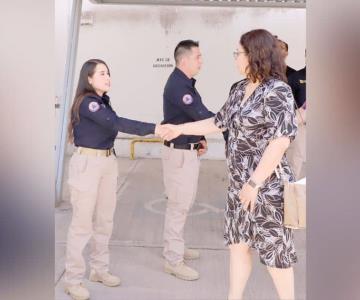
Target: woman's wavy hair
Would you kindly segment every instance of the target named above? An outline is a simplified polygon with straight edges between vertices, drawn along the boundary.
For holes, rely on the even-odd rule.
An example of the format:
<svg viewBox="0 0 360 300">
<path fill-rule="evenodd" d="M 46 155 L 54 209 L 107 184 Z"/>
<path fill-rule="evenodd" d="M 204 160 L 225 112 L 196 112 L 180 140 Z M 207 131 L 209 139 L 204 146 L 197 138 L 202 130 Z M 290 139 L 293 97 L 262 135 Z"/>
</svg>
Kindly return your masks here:
<svg viewBox="0 0 360 300">
<path fill-rule="evenodd" d="M 68 126 L 68 140 L 71 145 L 74 141 L 74 137 L 73 130 L 75 125 L 80 121 L 79 110 L 81 104 L 85 96 L 92 94 L 96 94 L 95 90 L 90 84 L 88 78 L 93 76 L 95 72 L 96 66 L 99 64 L 104 64 L 109 71 L 107 64 L 103 60 L 97 59 L 90 59 L 84 63 L 80 71 L 78 83 L 75 95 L 72 106 L 70 112 L 70 120 Z"/>
<path fill-rule="evenodd" d="M 256 29 L 243 34 L 240 39 L 240 44 L 244 49 L 248 58 L 249 64 L 246 69 L 246 75 L 253 83 L 257 80 L 261 81 L 265 81 L 271 78 L 276 78 L 288 82 L 285 74 L 286 70 L 286 64 L 281 54 L 279 47 L 277 38 L 265 29 Z"/>
</svg>

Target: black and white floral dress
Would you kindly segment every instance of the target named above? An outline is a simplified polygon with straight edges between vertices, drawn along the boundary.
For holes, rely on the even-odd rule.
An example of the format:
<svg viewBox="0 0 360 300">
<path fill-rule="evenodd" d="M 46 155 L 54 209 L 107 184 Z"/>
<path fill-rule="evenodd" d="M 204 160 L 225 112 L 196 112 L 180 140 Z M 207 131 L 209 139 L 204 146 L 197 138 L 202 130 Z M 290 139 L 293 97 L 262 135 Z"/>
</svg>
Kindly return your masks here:
<svg viewBox="0 0 360 300">
<path fill-rule="evenodd" d="M 292 141 L 296 134 L 297 128 L 294 109 L 294 101 L 291 89 L 285 82 L 272 78 L 260 84 L 244 104 L 241 104 L 248 79 L 241 80 L 232 90 L 227 101 L 215 117 L 215 125 L 221 129 L 225 128 L 229 130 L 229 135 L 226 150 L 227 164 L 229 172 L 229 179 L 228 196 L 225 213 L 225 240 L 227 245 L 243 242 L 258 251 L 261 262 L 267 266 L 279 268 L 287 268 L 297 261 L 297 257 L 294 246 L 292 230 L 283 226 L 283 180 L 294 181 L 294 177 L 285 156 L 281 160 L 282 171 L 279 177 L 274 173 L 266 179 L 263 185 L 259 190 L 254 212 L 244 211 L 239 196 L 239 192 L 256 168 L 266 148 L 271 140 L 283 136 L 288 136 Z"/>
</svg>

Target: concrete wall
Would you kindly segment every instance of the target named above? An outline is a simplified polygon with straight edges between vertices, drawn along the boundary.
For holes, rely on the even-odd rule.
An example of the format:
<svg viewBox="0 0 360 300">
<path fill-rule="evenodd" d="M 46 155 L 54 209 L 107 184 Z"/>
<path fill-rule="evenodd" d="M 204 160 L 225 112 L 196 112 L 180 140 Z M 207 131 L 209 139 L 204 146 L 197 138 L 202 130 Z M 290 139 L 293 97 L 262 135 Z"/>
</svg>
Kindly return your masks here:
<svg viewBox="0 0 360 300">
<path fill-rule="evenodd" d="M 84 0 L 83 9 L 85 16 L 80 30 L 76 77 L 83 62 L 90 58 L 103 58 L 109 65 L 112 78 L 112 88 L 110 94 L 113 106 L 119 115 L 144 121 L 157 122 L 162 121 L 162 95 L 164 85 L 174 66 L 173 49 L 180 40 L 189 38 L 200 41 L 204 64 L 201 72 L 197 77 L 197 87 L 206 106 L 215 113 L 226 101 L 231 83 L 241 79 L 236 70 L 232 53 L 236 48 L 241 34 L 254 28 L 265 28 L 289 43 L 289 51 L 288 64 L 297 69 L 303 67 L 305 62 L 304 58 L 306 23 L 304 9 L 277 8 L 238 8 L 162 6 L 95 5 Z M 222 135 L 209 136 L 210 146 L 206 157 L 220 159 L 224 157 Z M 156 144 L 136 146 L 136 156 L 158 156 L 160 147 Z M 117 152 L 124 156 L 128 156 L 129 150 L 128 140 L 119 139 L 116 143 Z M 119 134 L 119 138 L 124 137 L 124 134 Z"/>
</svg>

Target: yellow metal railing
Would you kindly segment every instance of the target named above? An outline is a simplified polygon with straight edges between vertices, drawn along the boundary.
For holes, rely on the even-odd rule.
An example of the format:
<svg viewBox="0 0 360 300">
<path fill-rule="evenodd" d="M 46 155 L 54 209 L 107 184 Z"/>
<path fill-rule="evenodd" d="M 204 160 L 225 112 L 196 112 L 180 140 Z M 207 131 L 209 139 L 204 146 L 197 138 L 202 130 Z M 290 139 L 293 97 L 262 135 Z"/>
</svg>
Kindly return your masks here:
<svg viewBox="0 0 360 300">
<path fill-rule="evenodd" d="M 162 139 L 158 138 L 135 138 L 131 140 L 130 147 L 130 159 L 133 160 L 135 159 L 135 144 L 138 143 L 162 143 L 163 141 Z"/>
</svg>

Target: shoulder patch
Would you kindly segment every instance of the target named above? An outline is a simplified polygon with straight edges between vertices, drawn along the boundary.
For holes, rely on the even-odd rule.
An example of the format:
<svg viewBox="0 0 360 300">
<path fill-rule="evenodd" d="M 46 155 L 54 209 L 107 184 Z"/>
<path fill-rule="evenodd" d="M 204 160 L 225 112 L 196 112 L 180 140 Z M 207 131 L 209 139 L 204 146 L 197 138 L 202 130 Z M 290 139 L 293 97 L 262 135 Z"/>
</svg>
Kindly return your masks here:
<svg viewBox="0 0 360 300">
<path fill-rule="evenodd" d="M 94 112 L 98 111 L 100 108 L 100 106 L 98 102 L 92 101 L 94 102 L 90 102 L 89 105 L 89 111 Z"/>
<path fill-rule="evenodd" d="M 182 99 L 183 103 L 186 105 L 190 105 L 193 101 L 193 97 L 189 94 L 185 94 Z"/>
</svg>

